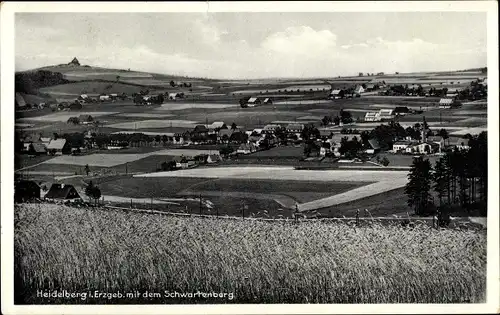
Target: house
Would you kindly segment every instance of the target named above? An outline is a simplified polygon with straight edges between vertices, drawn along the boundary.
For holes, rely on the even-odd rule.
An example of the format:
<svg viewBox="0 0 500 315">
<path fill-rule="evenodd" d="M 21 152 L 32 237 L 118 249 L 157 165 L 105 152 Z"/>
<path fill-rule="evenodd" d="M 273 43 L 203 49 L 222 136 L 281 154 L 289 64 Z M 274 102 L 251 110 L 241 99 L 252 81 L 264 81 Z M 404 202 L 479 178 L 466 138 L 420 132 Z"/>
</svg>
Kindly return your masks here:
<svg viewBox="0 0 500 315">
<path fill-rule="evenodd" d="M 222 159 L 220 155 L 215 154 L 211 154 L 207 156 L 206 162 L 209 164 L 217 163 L 221 161 Z"/>
<path fill-rule="evenodd" d="M 409 141 L 398 141 L 394 143 L 393 142 L 393 146 L 392 151 L 396 153 L 397 152 L 406 152 L 406 149 L 410 146 L 411 146 L 413 142 Z"/>
<path fill-rule="evenodd" d="M 354 93 L 358 95 L 359 95 L 365 91 L 365 89 L 360 85 L 356 86 L 354 89 Z"/>
<path fill-rule="evenodd" d="M 225 123 L 221 121 L 219 122 L 213 122 L 211 125 L 207 126 L 209 129 L 213 129 L 222 128 L 225 124 Z"/>
<path fill-rule="evenodd" d="M 275 134 L 276 131 L 280 126 L 276 124 L 269 124 L 265 126 L 264 126 L 262 130 L 262 133 L 267 134 Z"/>
<path fill-rule="evenodd" d="M 248 107 L 253 107 L 257 105 L 261 104 L 261 100 L 257 97 L 252 97 L 248 99 L 247 104 Z"/>
<path fill-rule="evenodd" d="M 406 152 L 409 153 L 426 154 L 430 154 L 438 152 L 439 148 L 439 145 L 435 143 L 431 142 L 421 142 L 423 143 L 414 144 L 406 148 Z"/>
<path fill-rule="evenodd" d="M 380 113 L 378 112 L 368 112 L 365 114 L 364 121 L 370 122 L 377 121 L 381 121 Z"/>
<path fill-rule="evenodd" d="M 28 154 L 33 155 L 45 155 L 47 154 L 47 150 L 45 145 L 42 143 L 31 143 L 29 146 L 28 150 Z"/>
<path fill-rule="evenodd" d="M 262 103 L 265 104 L 273 104 L 273 102 L 271 98 L 265 98 Z"/>
<path fill-rule="evenodd" d="M 459 150 L 469 150 L 470 148 L 469 143 L 469 139 L 465 138 L 458 138 L 456 142 L 455 147 Z"/>
<path fill-rule="evenodd" d="M 263 129 L 259 128 L 256 128 L 252 130 L 252 134 L 257 135 L 261 135 L 263 133 Z"/>
<path fill-rule="evenodd" d="M 51 140 L 47 146 L 47 153 L 53 155 L 59 155 L 66 154 L 70 153 L 71 148 L 70 148 L 68 143 L 67 143 L 66 139 L 60 138 L 55 140 Z"/>
<path fill-rule="evenodd" d="M 46 146 L 50 143 L 51 139 L 50 137 L 41 137 L 40 140 L 40 142 Z"/>
<path fill-rule="evenodd" d="M 183 98 L 184 97 L 184 93 L 180 93 L 176 92 L 177 93 L 168 93 L 168 99 L 171 100 L 176 100 L 180 98 Z"/>
<path fill-rule="evenodd" d="M 441 98 L 439 102 L 439 108 L 451 108 L 451 107 L 453 103 L 453 99 L 449 98 Z"/>
<path fill-rule="evenodd" d="M 26 102 L 24 98 L 20 93 L 16 92 L 15 95 L 15 108 L 25 108 L 27 103 Z"/>
<path fill-rule="evenodd" d="M 110 101 L 110 96 L 108 95 L 101 95 L 100 94 L 99 99 L 101 102 L 104 101 Z"/>
<path fill-rule="evenodd" d="M 369 147 L 364 151 L 368 154 L 374 154 L 379 152 L 381 148 L 381 147 L 377 139 L 369 139 L 368 142 Z"/>
<path fill-rule="evenodd" d="M 209 129 L 204 125 L 196 125 L 192 133 L 192 137 L 194 135 L 202 136 L 206 136 L 208 135 Z"/>
<path fill-rule="evenodd" d="M 81 114 L 83 115 L 79 115 L 78 118 L 80 122 L 80 123 L 84 124 L 88 123 L 87 124 L 93 121 L 94 120 L 92 116 L 87 114 Z"/>
<path fill-rule="evenodd" d="M 380 109 L 379 112 L 379 116 L 381 120 L 393 119 L 394 117 L 394 110 L 392 109 Z"/>
<path fill-rule="evenodd" d="M 304 125 L 302 124 L 291 124 L 287 125 L 286 129 L 288 133 L 301 133 L 304 128 Z"/>
<path fill-rule="evenodd" d="M 231 137 L 232 133 L 233 135 L 234 130 L 230 129 L 223 129 L 219 130 L 219 131 L 217 140 L 220 142 L 227 143 Z"/>
<path fill-rule="evenodd" d="M 256 144 L 250 143 L 245 143 L 240 145 L 237 151 L 238 154 L 249 154 L 255 152 L 257 149 L 255 145 Z"/>
<path fill-rule="evenodd" d="M 52 185 L 47 193 L 45 194 L 44 199 L 55 200 L 69 200 L 82 199 L 73 185 L 61 184 L 52 184 Z"/>
<path fill-rule="evenodd" d="M 89 99 L 89 96 L 86 94 L 82 94 L 76 99 L 79 100 L 85 101 Z"/>
<path fill-rule="evenodd" d="M 440 154 L 445 147 L 445 139 L 440 136 L 429 136 L 431 137 L 427 137 L 427 141 L 430 142 L 437 144 L 439 146 L 438 151 Z"/>
<path fill-rule="evenodd" d="M 20 180 L 15 183 L 14 192 L 14 201 L 19 203 L 34 199 L 40 199 L 40 189 L 39 185 L 35 182 L 31 180 Z"/>
<path fill-rule="evenodd" d="M 404 106 L 399 106 L 394 109 L 393 114 L 397 116 L 403 116 L 407 115 L 410 111 L 408 107 Z"/>
<path fill-rule="evenodd" d="M 344 98 L 345 93 L 344 90 L 337 89 L 333 89 L 335 90 L 332 90 L 329 96 L 330 98 L 335 99 L 339 99 Z"/>
<path fill-rule="evenodd" d="M 323 139 L 330 139 L 333 135 L 333 131 L 329 129 L 325 129 L 321 128 L 323 129 L 318 129 L 320 134 L 320 138 Z"/>
</svg>

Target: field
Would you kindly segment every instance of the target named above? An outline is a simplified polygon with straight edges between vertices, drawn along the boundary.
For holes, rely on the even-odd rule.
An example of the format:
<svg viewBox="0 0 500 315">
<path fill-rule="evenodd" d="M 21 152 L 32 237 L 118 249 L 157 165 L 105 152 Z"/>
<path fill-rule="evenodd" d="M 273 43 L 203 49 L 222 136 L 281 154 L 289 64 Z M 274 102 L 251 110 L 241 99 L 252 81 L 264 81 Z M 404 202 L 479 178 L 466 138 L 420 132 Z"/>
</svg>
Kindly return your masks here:
<svg viewBox="0 0 500 315">
<path fill-rule="evenodd" d="M 111 167 L 136 161 L 152 155 L 169 156 L 194 156 L 202 154 L 219 154 L 218 150 L 181 149 L 164 149 L 160 150 L 156 150 L 151 152 L 130 154 L 125 153 L 111 154 L 94 154 L 77 156 L 67 155 L 58 156 L 44 162 L 44 163 L 55 164 L 63 164 L 84 166 L 86 165 L 104 167 Z"/>
<path fill-rule="evenodd" d="M 170 127 L 187 128 L 192 129 L 197 125 L 197 121 L 183 120 L 158 120 L 153 119 L 149 120 L 144 120 L 127 122 L 111 124 L 105 126 L 109 128 L 126 129 L 138 129 L 159 128 Z"/>
<path fill-rule="evenodd" d="M 90 115 L 93 117 L 107 116 L 117 114 L 117 112 L 88 112 L 78 111 L 72 112 L 60 112 L 42 116 L 25 118 L 22 118 L 21 121 L 29 121 L 52 122 L 66 122 L 71 117 L 77 117 L 81 115 Z"/>
<path fill-rule="evenodd" d="M 202 109 L 216 109 L 229 108 L 238 106 L 240 106 L 236 104 L 216 103 L 167 103 L 162 105 L 158 108 L 155 110 L 176 110 L 195 109 L 199 108 Z"/>
<path fill-rule="evenodd" d="M 15 302 L 21 304 L 63 304 L 235 303 L 481 303 L 485 301 L 486 279 L 486 235 L 484 231 L 450 229 L 434 230 L 424 225 L 409 229 L 400 225 L 380 226 L 376 224 L 357 228 L 341 223 L 302 222 L 298 223 L 269 223 L 250 220 L 235 220 L 180 218 L 49 205 L 26 204 L 15 207 Z M 131 298 L 103 299 L 86 298 L 41 300 L 36 294 L 37 290 L 85 292 L 96 290 L 107 292 L 132 292 L 136 290 L 162 293 L 166 290 L 182 292 L 220 292 L 233 293 L 224 299 L 170 299 L 162 296 L 152 299 Z"/>
</svg>

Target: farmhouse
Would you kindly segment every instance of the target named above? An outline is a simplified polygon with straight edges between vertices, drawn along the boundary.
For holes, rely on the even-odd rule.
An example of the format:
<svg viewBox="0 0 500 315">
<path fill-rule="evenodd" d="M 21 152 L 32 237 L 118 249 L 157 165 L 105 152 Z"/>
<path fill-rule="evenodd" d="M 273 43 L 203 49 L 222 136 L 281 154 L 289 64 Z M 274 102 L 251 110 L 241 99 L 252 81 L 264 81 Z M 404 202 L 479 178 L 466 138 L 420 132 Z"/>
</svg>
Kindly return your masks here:
<svg viewBox="0 0 500 315">
<path fill-rule="evenodd" d="M 110 96 L 108 95 L 101 95 L 100 94 L 99 99 L 101 102 L 104 101 L 110 101 Z"/>
<path fill-rule="evenodd" d="M 255 152 L 257 149 L 255 145 L 256 144 L 250 143 L 245 143 L 240 145 L 237 151 L 238 154 L 249 154 Z"/>
<path fill-rule="evenodd" d="M 47 150 L 48 154 L 55 155 L 59 155 L 66 154 L 70 153 L 70 149 L 69 145 L 66 140 L 67 139 L 60 138 L 55 140 L 51 140 L 47 146 Z"/>
<path fill-rule="evenodd" d="M 410 112 L 409 108 L 405 106 L 399 106 L 394 109 L 393 114 L 397 116 L 404 116 Z"/>
<path fill-rule="evenodd" d="M 380 109 L 379 114 L 380 119 L 382 120 L 389 119 L 393 119 L 394 117 L 393 109 Z"/>
<path fill-rule="evenodd" d="M 209 129 L 204 125 L 196 125 L 192 133 L 191 132 L 192 137 L 193 135 L 202 136 L 207 136 L 209 131 Z"/>
<path fill-rule="evenodd" d="M 302 124 L 291 124 L 287 125 L 286 129 L 288 133 L 301 133 L 304 128 L 304 125 Z"/>
<path fill-rule="evenodd" d="M 366 86 L 366 90 L 368 91 L 372 91 L 375 90 L 375 84 L 367 84 Z"/>
<path fill-rule="evenodd" d="M 333 99 L 339 99 L 344 98 L 344 94 L 345 94 L 344 90 L 337 89 L 333 89 L 335 90 L 332 90 L 329 97 Z"/>
<path fill-rule="evenodd" d="M 444 108 L 444 109 L 448 108 L 452 108 L 451 107 L 453 103 L 453 99 L 449 98 L 441 98 L 439 102 L 439 108 Z"/>
<path fill-rule="evenodd" d="M 47 150 L 45 145 L 42 143 L 31 143 L 29 146 L 28 150 L 28 154 L 31 155 L 45 155 L 47 154 Z"/>
<path fill-rule="evenodd" d="M 470 148 L 469 143 L 469 139 L 465 138 L 459 138 L 456 143 L 455 147 L 459 150 L 469 150 Z"/>
<path fill-rule="evenodd" d="M 212 164 L 220 162 L 222 160 L 220 155 L 214 154 L 210 154 L 212 155 L 208 155 L 206 162 L 209 164 Z"/>
<path fill-rule="evenodd" d="M 354 88 L 354 93 L 359 95 L 365 91 L 366 90 L 362 87 L 364 86 L 359 85 Z"/>
<path fill-rule="evenodd" d="M 439 145 L 435 143 L 431 142 L 421 142 L 423 143 L 414 144 L 406 148 L 406 152 L 409 153 L 428 154 L 437 153 L 439 149 Z"/>
<path fill-rule="evenodd" d="M 439 146 L 438 151 L 440 154 L 442 151 L 442 150 L 445 146 L 445 139 L 440 136 L 431 136 L 427 138 L 427 141 L 437 144 Z"/>
<path fill-rule="evenodd" d="M 320 134 L 320 138 L 323 139 L 331 139 L 331 138 L 333 135 L 333 131 L 329 129 L 327 129 L 321 128 L 323 129 L 318 129 L 318 130 Z"/>
<path fill-rule="evenodd" d="M 93 121 L 93 117 L 91 115 L 85 114 L 81 114 L 83 115 L 79 115 L 78 120 L 79 118 L 80 123 L 88 123 Z"/>
<path fill-rule="evenodd" d="M 264 126 L 262 130 L 262 133 L 267 134 L 273 134 L 277 131 L 275 130 L 280 127 L 279 125 L 275 124 L 269 124 L 265 126 Z"/>
<path fill-rule="evenodd" d="M 259 104 L 261 104 L 261 100 L 257 97 L 252 97 L 248 99 L 247 103 L 248 107 L 253 107 Z"/>
<path fill-rule="evenodd" d="M 180 93 L 176 92 L 177 93 L 168 93 L 168 99 L 171 100 L 176 100 L 180 98 L 183 98 L 184 97 L 184 93 Z"/>
<path fill-rule="evenodd" d="M 52 184 L 52 186 L 44 197 L 44 199 L 55 200 L 70 200 L 81 199 L 81 198 L 74 186 L 70 185 L 62 184 Z"/>
<path fill-rule="evenodd" d="M 265 104 L 272 104 L 273 102 L 271 98 L 265 98 L 262 103 Z"/>
<path fill-rule="evenodd" d="M 39 185 L 35 182 L 30 180 L 21 180 L 15 183 L 14 200 L 16 202 L 23 202 L 34 199 L 39 199 L 40 197 L 40 189 Z"/>
<path fill-rule="evenodd" d="M 371 122 L 375 121 L 379 121 L 381 120 L 380 113 L 378 112 L 367 112 L 365 115 L 364 121 Z"/>
<path fill-rule="evenodd" d="M 393 142 L 393 146 L 392 151 L 396 153 L 399 152 L 406 152 L 406 149 L 410 146 L 411 146 L 413 142 L 409 141 L 398 141 L 394 143 Z"/>
<path fill-rule="evenodd" d="M 234 130 L 230 129 L 221 129 L 218 134 L 218 138 L 217 138 L 219 142 L 227 143 L 231 137 L 232 133 L 233 135 Z"/>
<path fill-rule="evenodd" d="M 377 139 L 369 139 L 368 141 L 368 145 L 369 147 L 364 151 L 368 154 L 374 154 L 379 152 L 381 148 L 381 147 Z"/>
<path fill-rule="evenodd" d="M 86 94 L 82 94 L 76 99 L 78 100 L 82 100 L 84 101 L 89 99 L 89 96 Z"/>
</svg>

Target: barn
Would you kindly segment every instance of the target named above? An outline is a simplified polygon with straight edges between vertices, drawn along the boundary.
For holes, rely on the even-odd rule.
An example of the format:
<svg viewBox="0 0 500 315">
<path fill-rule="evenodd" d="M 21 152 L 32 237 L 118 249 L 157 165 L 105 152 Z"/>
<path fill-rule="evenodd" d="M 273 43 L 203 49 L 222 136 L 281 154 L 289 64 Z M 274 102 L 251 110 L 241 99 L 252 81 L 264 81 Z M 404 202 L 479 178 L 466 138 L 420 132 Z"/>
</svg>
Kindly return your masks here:
<svg viewBox="0 0 500 315">
<path fill-rule="evenodd" d="M 45 199 L 54 200 L 69 200 L 82 199 L 73 185 L 59 184 L 52 184 L 52 186 L 44 197 Z"/>
</svg>

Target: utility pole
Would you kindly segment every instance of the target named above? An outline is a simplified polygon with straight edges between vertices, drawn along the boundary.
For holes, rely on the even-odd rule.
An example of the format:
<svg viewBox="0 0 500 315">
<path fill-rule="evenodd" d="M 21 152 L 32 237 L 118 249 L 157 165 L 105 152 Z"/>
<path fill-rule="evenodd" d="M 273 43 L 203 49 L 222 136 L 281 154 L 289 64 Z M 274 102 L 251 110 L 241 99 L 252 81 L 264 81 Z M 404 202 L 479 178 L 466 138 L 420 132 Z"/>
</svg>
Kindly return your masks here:
<svg viewBox="0 0 500 315">
<path fill-rule="evenodd" d="M 200 193 L 199 200 L 200 200 L 199 203 L 199 213 L 201 216 L 202 212 L 202 197 Z"/>
</svg>

